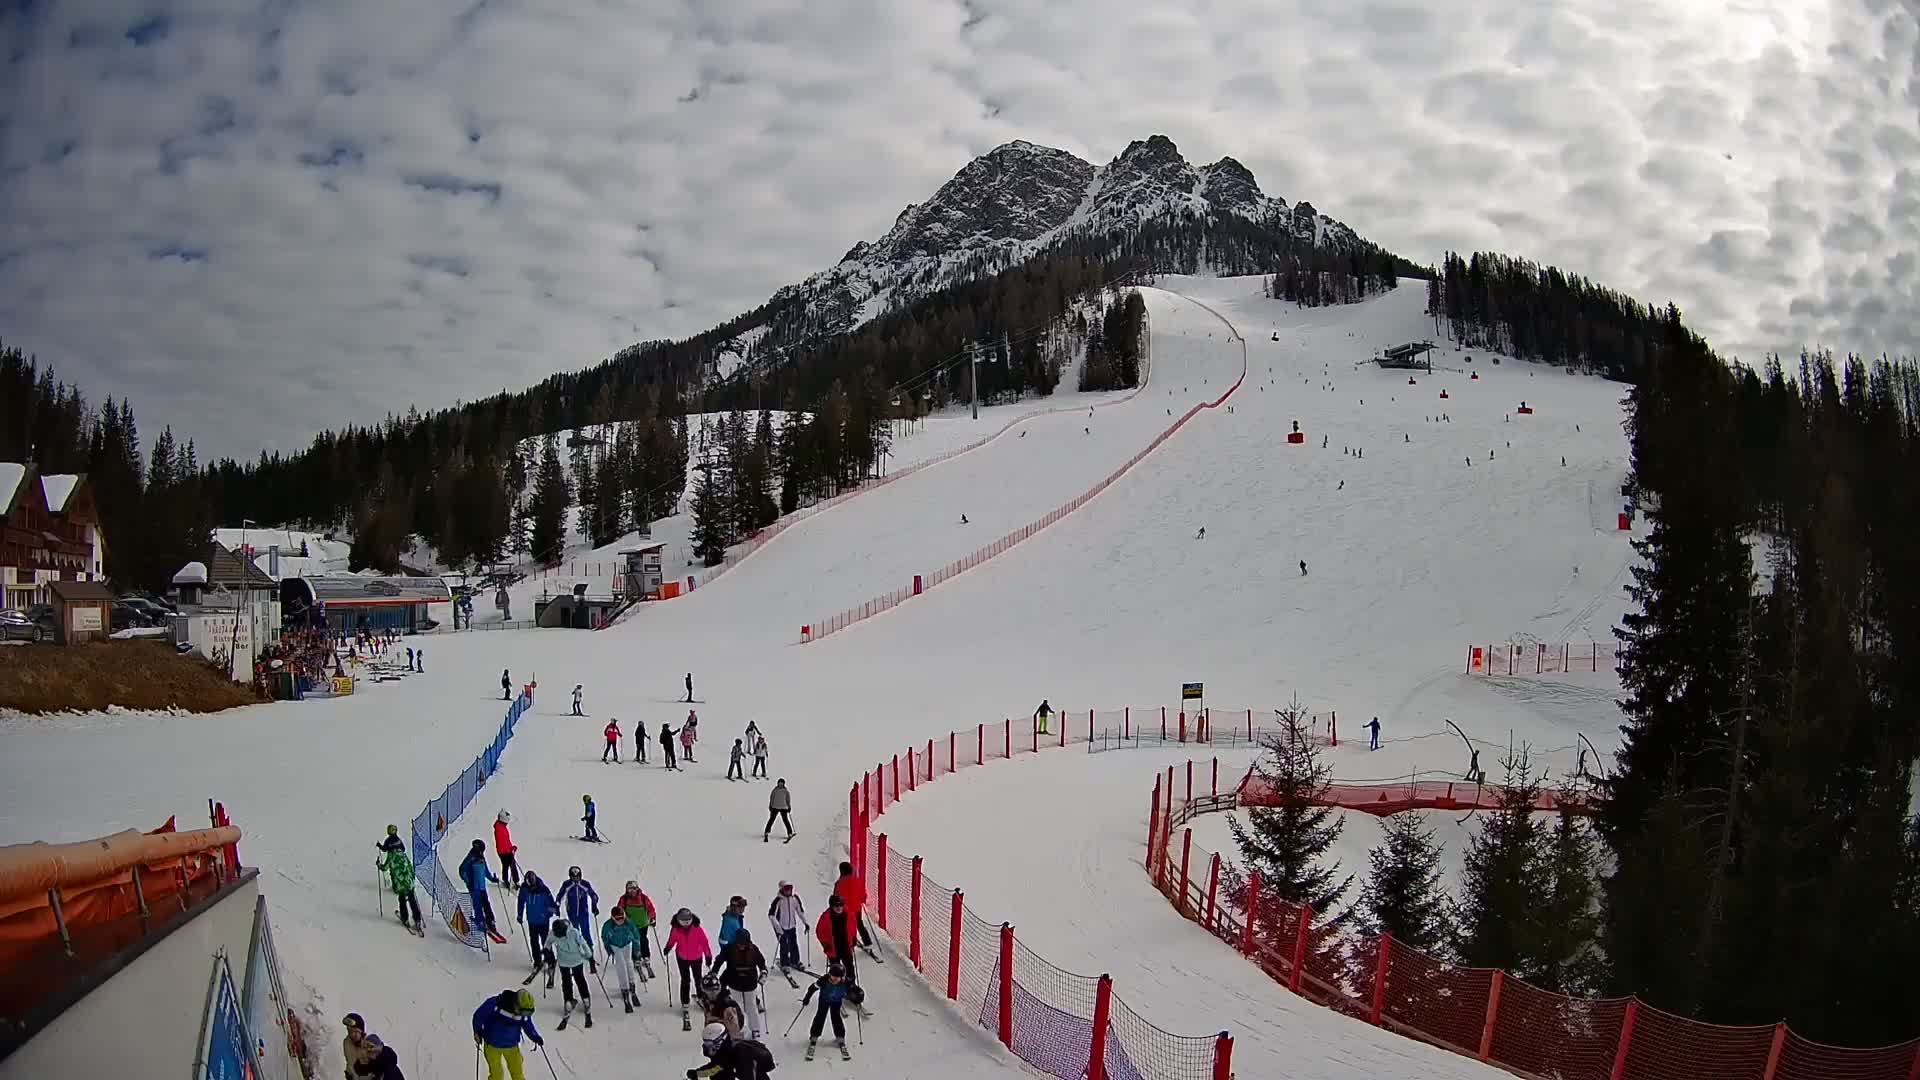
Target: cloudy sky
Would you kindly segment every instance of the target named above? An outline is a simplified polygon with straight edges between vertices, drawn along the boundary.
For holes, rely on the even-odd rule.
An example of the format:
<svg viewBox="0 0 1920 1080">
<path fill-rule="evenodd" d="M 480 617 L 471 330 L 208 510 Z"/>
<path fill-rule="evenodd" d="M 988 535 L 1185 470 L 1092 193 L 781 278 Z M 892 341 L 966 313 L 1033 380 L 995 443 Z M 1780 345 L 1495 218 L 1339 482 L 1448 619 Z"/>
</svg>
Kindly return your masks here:
<svg viewBox="0 0 1920 1080">
<path fill-rule="evenodd" d="M 1104 162 L 1135 138 L 1167 133 L 1194 162 L 1237 156 L 1273 195 L 1306 200 L 1404 256 L 1434 262 L 1445 249 L 1492 248 L 1556 263 L 1655 301 L 1676 300 L 1722 350 L 1746 356 L 1813 343 L 1864 351 L 1914 352 L 1920 278 L 1920 41 L 1909 0 L 1184 0 L 217 0 L 0 0 L 0 340 L 26 348 L 98 397 L 131 394 L 148 437 L 169 423 L 220 455 L 302 446 L 315 430 L 525 385 L 555 370 L 581 368 L 636 340 L 697 333 L 872 238 L 979 152 L 1021 137 Z"/>
</svg>

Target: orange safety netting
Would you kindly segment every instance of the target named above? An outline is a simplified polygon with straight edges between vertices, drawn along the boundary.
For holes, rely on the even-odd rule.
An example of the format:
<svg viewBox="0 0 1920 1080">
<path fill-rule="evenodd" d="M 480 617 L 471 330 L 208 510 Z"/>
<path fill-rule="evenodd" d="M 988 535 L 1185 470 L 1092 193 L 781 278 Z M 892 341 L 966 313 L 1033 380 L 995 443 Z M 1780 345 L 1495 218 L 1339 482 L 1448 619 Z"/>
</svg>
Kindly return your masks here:
<svg viewBox="0 0 1920 1080">
<path fill-rule="evenodd" d="M 1236 795 L 1177 800 L 1156 791 L 1145 867 L 1150 879 L 1183 916 L 1201 924 L 1283 984 L 1322 1004 L 1392 1030 L 1530 1076 L 1550 1076 L 1566 1080 L 1872 1080 L 1920 1080 L 1920 1039 L 1878 1048 L 1839 1048 L 1803 1039 L 1783 1024 L 1748 1026 L 1713 1025 L 1665 1012 L 1633 998 L 1586 999 L 1550 992 L 1493 969 L 1456 967 L 1387 937 L 1344 932 L 1315 923 L 1310 908 L 1260 896 L 1258 881 L 1223 866 L 1212 908 L 1195 888 L 1193 866 L 1211 868 L 1216 855 L 1191 844 L 1181 827 L 1197 815 L 1238 806 Z M 1184 888 L 1179 868 L 1190 867 Z"/>
</svg>

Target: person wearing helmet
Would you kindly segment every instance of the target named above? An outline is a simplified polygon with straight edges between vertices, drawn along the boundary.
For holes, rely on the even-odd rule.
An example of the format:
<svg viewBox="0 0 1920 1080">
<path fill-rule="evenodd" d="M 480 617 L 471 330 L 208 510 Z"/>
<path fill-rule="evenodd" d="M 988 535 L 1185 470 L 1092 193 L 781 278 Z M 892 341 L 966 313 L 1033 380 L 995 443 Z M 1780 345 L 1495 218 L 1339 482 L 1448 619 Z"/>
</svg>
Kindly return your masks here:
<svg viewBox="0 0 1920 1080">
<path fill-rule="evenodd" d="M 500 862 L 502 882 L 510 889 L 518 889 L 521 882 L 521 874 L 518 869 L 516 856 L 517 848 L 513 843 L 509 828 L 511 813 L 505 809 L 501 809 L 498 813 L 493 827 L 495 850 Z"/>
<path fill-rule="evenodd" d="M 415 893 L 416 878 L 414 866 L 395 825 L 388 825 L 386 837 L 376 845 L 380 853 L 376 861 L 376 869 L 383 871 L 388 875 L 390 886 L 398 902 L 398 916 L 403 925 L 418 936 L 424 936 L 424 926 L 420 908 Z"/>
<path fill-rule="evenodd" d="M 731 897 L 727 907 L 722 916 L 717 937 L 718 948 L 723 953 L 742 927 L 747 903 L 744 897 L 736 895 Z"/>
<path fill-rule="evenodd" d="M 583 802 L 584 812 L 581 819 L 584 826 L 584 839 L 588 841 L 599 842 L 600 838 L 596 830 L 597 814 L 595 805 L 590 795 L 583 795 Z"/>
<path fill-rule="evenodd" d="M 699 976 L 712 957 L 711 944 L 697 917 L 688 909 L 683 907 L 673 915 L 671 929 L 662 950 L 675 956 L 681 979 L 681 1002 L 684 1014 L 690 1002 L 692 984 Z"/>
<path fill-rule="evenodd" d="M 766 1047 L 757 1041 L 731 1036 L 722 1024 L 714 1023 L 706 1026 L 702 1033 L 702 1050 L 709 1061 L 706 1065 L 687 1070 L 686 1075 L 690 1080 L 765 1080 L 775 1067 L 774 1059 Z"/>
<path fill-rule="evenodd" d="M 780 881 L 777 893 L 769 907 L 768 916 L 776 932 L 778 947 L 778 963 L 783 972 L 802 967 L 798 934 L 806 919 L 804 904 L 794 891 L 791 882 Z"/>
<path fill-rule="evenodd" d="M 525 876 L 517 899 L 517 920 L 527 926 L 529 946 L 533 957 L 533 970 L 525 981 L 529 983 L 544 969 L 547 977 L 546 986 L 551 989 L 554 981 L 556 965 L 554 954 L 548 945 L 551 921 L 559 906 L 548 886 L 536 873 L 529 871 Z"/>
<path fill-rule="evenodd" d="M 767 965 L 763 954 L 753 942 L 751 932 L 742 926 L 734 935 L 728 945 L 721 950 L 721 960 L 725 963 L 721 978 L 722 985 L 738 997 L 745 1018 L 748 1037 L 758 1040 L 764 1037 L 763 1020 L 765 1006 L 760 985 L 767 975 Z"/>
<path fill-rule="evenodd" d="M 669 771 L 678 771 L 675 753 L 675 732 L 663 721 L 658 738 L 662 749 L 665 768 Z"/>
<path fill-rule="evenodd" d="M 603 730 L 605 745 L 603 752 L 602 763 L 620 763 L 619 752 L 619 745 L 621 734 L 618 724 L 617 718 L 611 718 Z"/>
<path fill-rule="evenodd" d="M 611 909 L 609 918 L 601 927 L 601 945 L 605 948 L 626 1012 L 631 1013 L 638 1004 L 638 996 L 634 987 L 634 975 L 637 968 L 632 949 L 644 932 L 633 926 L 627 916 L 626 907 L 616 904 Z"/>
<path fill-rule="evenodd" d="M 813 1059 L 817 1042 L 830 1019 L 837 1045 L 844 1058 L 850 1056 L 845 1043 L 845 1029 L 843 1006 L 852 987 L 847 977 L 847 970 L 838 960 L 830 963 L 827 972 L 808 988 L 801 1003 L 802 1010 L 818 993 L 819 1003 L 811 1024 L 806 1056 L 809 1061 Z"/>
<path fill-rule="evenodd" d="M 576 865 L 569 868 L 567 881 L 557 890 L 556 899 L 564 910 L 565 917 L 575 924 L 590 947 L 592 943 L 590 931 L 591 925 L 590 918 L 599 915 L 598 896 L 592 885 L 582 875 L 581 867 Z"/>
<path fill-rule="evenodd" d="M 576 932 L 565 919 L 557 919 L 553 924 L 553 951 L 559 966 L 564 1005 L 560 1027 L 563 1029 L 576 1004 L 575 993 L 576 986 L 583 1001 L 584 1026 L 592 1028 L 591 997 L 585 977 L 589 967 L 597 974 L 597 963 L 594 957 L 592 945 L 583 932 Z"/>
<path fill-rule="evenodd" d="M 638 938 L 637 948 L 634 953 L 634 967 L 643 979 L 649 980 L 656 977 L 651 967 L 650 954 L 649 932 L 657 921 L 656 909 L 652 901 L 640 888 L 636 881 L 628 880 L 618 904 L 625 909 L 628 922 L 634 927 Z"/>
<path fill-rule="evenodd" d="M 342 1019 L 342 1025 L 345 1030 L 342 1046 L 346 1080 L 364 1080 L 369 1075 L 376 1075 L 368 1071 L 380 1045 L 376 1037 L 366 1031 L 364 1018 L 359 1014 L 350 1012 Z"/>
<path fill-rule="evenodd" d="M 488 1067 L 487 1080 L 501 1080 L 509 1074 L 513 1080 L 524 1080 L 524 1062 L 520 1044 L 523 1035 L 537 1047 L 544 1047 L 544 1039 L 533 1025 L 532 1018 L 537 1003 L 530 991 L 507 989 L 483 1001 L 473 1014 L 472 1029 L 476 1046 L 482 1049 Z"/>
<path fill-rule="evenodd" d="M 476 923 L 495 943 L 503 943 L 507 940 L 499 934 L 486 885 L 499 880 L 487 866 L 485 858 L 485 843 L 477 838 L 457 869 L 459 878 L 467 888 Z"/>
<path fill-rule="evenodd" d="M 721 981 L 712 974 L 700 979 L 697 995 L 702 1008 L 705 1023 L 721 1023 L 730 1038 L 741 1038 L 745 1028 L 745 1017 L 743 1008 Z"/>
</svg>

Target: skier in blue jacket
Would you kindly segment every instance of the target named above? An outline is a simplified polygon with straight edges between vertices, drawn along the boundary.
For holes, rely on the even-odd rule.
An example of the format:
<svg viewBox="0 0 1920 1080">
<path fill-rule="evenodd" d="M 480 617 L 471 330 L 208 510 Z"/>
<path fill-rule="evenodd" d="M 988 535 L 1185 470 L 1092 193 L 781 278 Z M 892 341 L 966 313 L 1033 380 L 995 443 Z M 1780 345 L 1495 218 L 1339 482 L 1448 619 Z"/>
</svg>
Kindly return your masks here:
<svg viewBox="0 0 1920 1080">
<path fill-rule="evenodd" d="M 471 849 L 458 868 L 460 879 L 468 890 L 475 917 L 481 929 L 497 942 L 505 940 L 498 932 L 494 914 L 490 903 L 487 884 L 499 880 L 487 866 L 484 841 L 476 839 L 472 843 Z"/>
<path fill-rule="evenodd" d="M 577 865 L 569 868 L 567 881 L 560 887 L 555 898 L 562 906 L 568 919 L 578 927 L 590 948 L 592 943 L 590 918 L 599 914 L 597 893 L 589 882 L 584 879 L 581 868 Z"/>
<path fill-rule="evenodd" d="M 524 876 L 517 903 L 517 920 L 528 926 L 528 938 L 534 959 L 534 976 L 544 967 L 547 974 L 547 985 L 551 987 L 555 973 L 555 960 L 552 950 L 548 946 L 549 924 L 559 907 L 551 891 L 538 875 L 530 871 Z"/>
<path fill-rule="evenodd" d="M 534 998 L 529 991 L 508 989 L 483 1001 L 473 1015 L 472 1026 L 476 1046 L 483 1048 L 488 1067 L 488 1080 L 503 1080 L 503 1070 L 514 1080 L 524 1080 L 523 1056 L 519 1045 L 523 1034 L 537 1047 L 544 1047 L 544 1039 L 533 1025 L 531 1018 L 535 1008 Z"/>
<path fill-rule="evenodd" d="M 724 953 L 736 934 L 742 928 L 747 902 L 744 897 L 736 896 L 731 897 L 728 907 L 722 915 L 717 936 L 720 952 Z"/>
</svg>

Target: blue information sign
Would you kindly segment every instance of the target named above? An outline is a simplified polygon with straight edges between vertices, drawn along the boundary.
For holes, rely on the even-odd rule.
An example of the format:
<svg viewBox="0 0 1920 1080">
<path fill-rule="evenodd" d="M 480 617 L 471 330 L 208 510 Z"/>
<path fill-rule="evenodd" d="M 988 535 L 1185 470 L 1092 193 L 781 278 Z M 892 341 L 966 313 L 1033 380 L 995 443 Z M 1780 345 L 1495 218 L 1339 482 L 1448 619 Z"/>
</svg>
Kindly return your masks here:
<svg viewBox="0 0 1920 1080">
<path fill-rule="evenodd" d="M 255 1075 L 252 1057 L 252 1043 L 247 1033 L 240 1003 L 226 956 L 217 957 L 211 1004 L 208 1014 L 207 1029 L 203 1034 L 204 1050 L 203 1080 L 254 1080 Z"/>
</svg>

